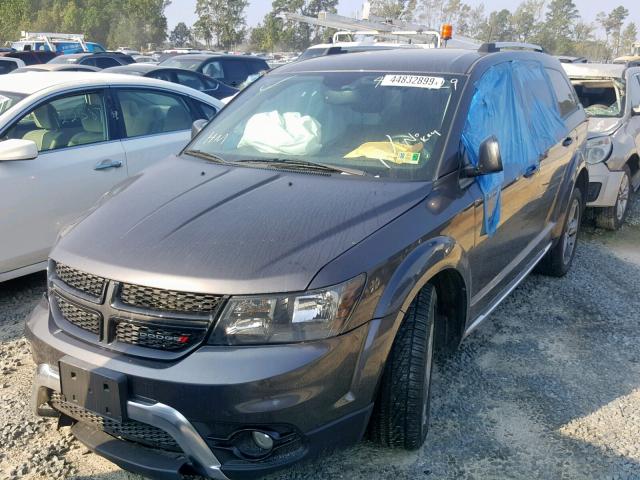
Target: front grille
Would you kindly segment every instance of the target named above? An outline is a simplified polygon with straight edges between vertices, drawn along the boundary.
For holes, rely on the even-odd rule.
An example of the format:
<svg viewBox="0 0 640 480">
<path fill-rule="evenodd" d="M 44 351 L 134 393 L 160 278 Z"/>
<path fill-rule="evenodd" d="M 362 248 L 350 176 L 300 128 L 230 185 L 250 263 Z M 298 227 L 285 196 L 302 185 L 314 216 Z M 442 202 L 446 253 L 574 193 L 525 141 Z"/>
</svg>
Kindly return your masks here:
<svg viewBox="0 0 640 480">
<path fill-rule="evenodd" d="M 204 336 L 206 332 L 205 328 L 199 329 L 185 328 L 181 326 L 157 325 L 150 323 L 134 323 L 124 320 L 116 319 L 115 337 L 118 342 L 135 345 L 143 347 L 168 351 L 178 351 L 187 348 L 200 341 Z"/>
<path fill-rule="evenodd" d="M 124 304 L 140 308 L 147 308 L 152 310 L 178 312 L 191 313 L 203 313 L 215 311 L 220 305 L 223 299 L 221 296 L 206 294 L 184 292 L 160 289 L 130 284 L 123 284 L 120 294 L 120 299 Z"/>
<path fill-rule="evenodd" d="M 60 311 L 65 319 L 72 324 L 82 329 L 98 335 L 100 334 L 101 326 L 101 318 L 99 314 L 79 307 L 74 304 L 69 302 L 59 295 L 55 295 L 55 300 Z"/>
<path fill-rule="evenodd" d="M 68 285 L 74 288 L 94 297 L 101 297 L 103 292 L 106 281 L 104 278 L 77 270 L 60 263 L 56 263 L 55 268 L 56 274 L 58 278 Z"/>
<path fill-rule="evenodd" d="M 115 420 L 104 417 L 89 411 L 78 405 L 66 401 L 63 396 L 56 392 L 51 395 L 50 403 L 53 408 L 80 422 L 91 424 L 111 435 L 124 439 L 143 444 L 149 446 L 174 451 L 181 451 L 180 447 L 170 435 L 164 431 L 156 427 L 140 422 L 133 420 L 128 420 L 124 422 L 119 422 Z"/>
</svg>

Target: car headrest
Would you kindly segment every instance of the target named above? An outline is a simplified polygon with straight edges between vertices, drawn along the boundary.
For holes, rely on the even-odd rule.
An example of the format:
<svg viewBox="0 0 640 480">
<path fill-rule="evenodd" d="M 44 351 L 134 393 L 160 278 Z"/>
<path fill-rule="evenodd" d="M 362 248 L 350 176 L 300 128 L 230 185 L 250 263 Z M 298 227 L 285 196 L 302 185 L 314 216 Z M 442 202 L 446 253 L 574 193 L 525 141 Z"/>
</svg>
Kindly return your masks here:
<svg viewBox="0 0 640 480">
<path fill-rule="evenodd" d="M 51 130 L 55 130 L 59 129 L 59 120 L 57 112 L 50 104 L 46 104 L 34 110 L 33 115 L 34 121 L 36 126 L 40 129 Z"/>
<path fill-rule="evenodd" d="M 85 106 L 81 120 L 83 128 L 86 132 L 99 133 L 104 133 L 104 125 L 103 112 L 101 107 L 87 105 Z"/>
</svg>

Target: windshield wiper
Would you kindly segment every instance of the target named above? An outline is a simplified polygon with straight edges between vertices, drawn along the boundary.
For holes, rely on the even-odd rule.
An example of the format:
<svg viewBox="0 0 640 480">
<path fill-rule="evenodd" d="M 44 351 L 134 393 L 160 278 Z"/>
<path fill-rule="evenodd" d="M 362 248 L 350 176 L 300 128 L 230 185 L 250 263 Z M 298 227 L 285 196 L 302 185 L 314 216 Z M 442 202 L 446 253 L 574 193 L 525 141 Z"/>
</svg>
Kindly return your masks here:
<svg viewBox="0 0 640 480">
<path fill-rule="evenodd" d="M 344 167 L 316 162 L 301 160 L 274 158 L 262 159 L 264 158 L 257 158 L 255 159 L 251 159 L 241 160 L 236 163 L 243 164 L 250 164 L 271 165 L 277 167 L 298 168 L 323 171 L 351 175 L 364 176 L 368 175 L 365 171 L 361 170 Z"/>
<path fill-rule="evenodd" d="M 183 152 L 189 155 L 209 161 L 215 163 L 229 165 L 233 163 L 228 161 L 221 157 L 201 150 L 194 150 L 190 149 Z"/>
</svg>

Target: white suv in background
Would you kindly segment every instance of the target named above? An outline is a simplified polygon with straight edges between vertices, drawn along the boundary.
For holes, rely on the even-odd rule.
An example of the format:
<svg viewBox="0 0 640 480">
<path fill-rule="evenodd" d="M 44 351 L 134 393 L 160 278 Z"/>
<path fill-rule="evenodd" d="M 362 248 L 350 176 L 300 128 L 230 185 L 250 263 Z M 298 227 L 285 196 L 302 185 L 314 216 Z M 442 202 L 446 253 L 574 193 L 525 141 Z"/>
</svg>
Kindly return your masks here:
<svg viewBox="0 0 640 480">
<path fill-rule="evenodd" d="M 223 105 L 218 100 L 187 87 L 158 80 L 102 73 L 59 72 L 55 73 L 23 73 L 0 77 L 0 282 L 46 268 L 46 258 L 61 229 L 74 221 L 117 184 L 140 173 L 146 167 L 169 155 L 178 153 L 189 140 L 192 123 L 196 120 L 212 118 Z"/>
</svg>

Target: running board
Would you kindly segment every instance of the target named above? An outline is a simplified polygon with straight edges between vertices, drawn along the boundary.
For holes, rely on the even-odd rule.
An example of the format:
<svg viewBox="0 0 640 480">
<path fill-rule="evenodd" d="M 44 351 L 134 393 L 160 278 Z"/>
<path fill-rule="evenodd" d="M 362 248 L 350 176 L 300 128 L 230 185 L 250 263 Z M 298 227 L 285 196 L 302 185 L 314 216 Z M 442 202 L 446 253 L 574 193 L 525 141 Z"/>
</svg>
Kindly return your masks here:
<svg viewBox="0 0 640 480">
<path fill-rule="evenodd" d="M 547 253 L 550 250 L 552 243 L 549 243 L 533 260 L 525 270 L 518 276 L 514 280 L 485 312 L 478 316 L 466 330 L 463 336 L 464 339 L 483 322 L 504 300 L 508 295 L 512 293 L 537 265 Z"/>
</svg>

